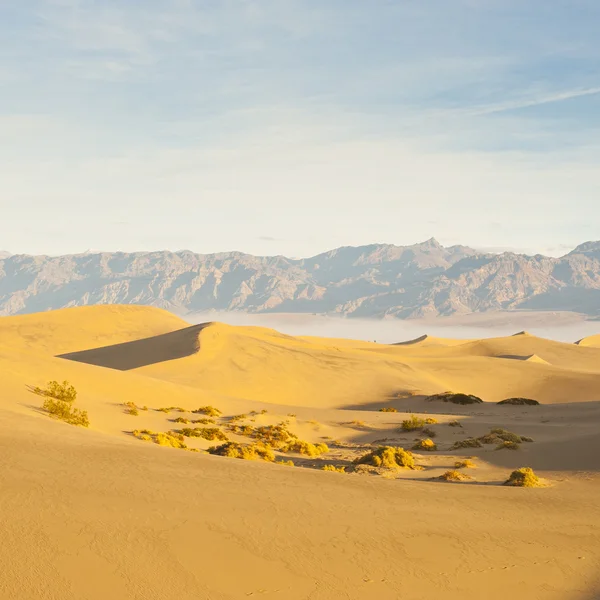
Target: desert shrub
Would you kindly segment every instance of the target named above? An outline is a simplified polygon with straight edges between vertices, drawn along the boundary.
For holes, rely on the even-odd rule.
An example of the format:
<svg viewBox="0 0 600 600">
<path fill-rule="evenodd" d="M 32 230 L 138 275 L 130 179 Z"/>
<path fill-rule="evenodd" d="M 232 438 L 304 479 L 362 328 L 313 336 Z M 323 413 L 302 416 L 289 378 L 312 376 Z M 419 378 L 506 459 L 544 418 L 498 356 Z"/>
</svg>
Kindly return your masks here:
<svg viewBox="0 0 600 600">
<path fill-rule="evenodd" d="M 263 460 L 271 462 L 275 462 L 275 456 L 271 449 L 261 444 L 242 445 L 235 442 L 228 442 L 219 446 L 210 447 L 208 451 L 210 454 L 248 460 Z"/>
<path fill-rule="evenodd" d="M 347 425 L 352 427 L 363 428 L 367 427 L 367 425 L 364 421 L 360 420 L 354 420 L 346 423 L 342 423 L 342 425 Z"/>
<path fill-rule="evenodd" d="M 421 431 L 420 435 L 426 436 L 432 438 L 436 436 L 437 435 L 436 431 L 429 427 L 426 427 Z"/>
<path fill-rule="evenodd" d="M 268 410 L 266 409 L 262 409 L 260 412 L 260 414 L 267 414 L 268 412 Z"/>
<path fill-rule="evenodd" d="M 463 481 L 472 480 L 473 478 L 459 471 L 455 470 L 449 470 L 442 474 L 439 478 L 442 480 L 450 482 L 458 482 Z"/>
<path fill-rule="evenodd" d="M 418 440 L 412 448 L 412 450 L 431 451 L 437 451 L 437 446 L 431 439 L 427 438 L 428 439 Z"/>
<path fill-rule="evenodd" d="M 235 415 L 231 417 L 230 417 L 229 421 L 232 423 L 234 423 L 238 421 L 244 420 L 248 418 L 248 415 L 246 414 L 238 414 L 240 415 Z"/>
<path fill-rule="evenodd" d="M 295 418 L 298 416 L 294 413 L 288 413 L 287 416 L 291 418 Z"/>
<path fill-rule="evenodd" d="M 398 469 L 402 468 L 415 469 L 414 455 L 400 447 L 382 446 L 354 460 L 354 464 L 358 465 L 362 464 L 389 469 Z"/>
<path fill-rule="evenodd" d="M 222 412 L 218 409 L 214 407 L 209 405 L 209 406 L 200 407 L 192 412 L 195 413 L 204 414 L 210 417 L 217 417 L 221 416 Z"/>
<path fill-rule="evenodd" d="M 528 467 L 524 467 L 513 471 L 510 475 L 508 480 L 503 485 L 522 487 L 541 487 L 541 482 L 532 469 Z"/>
<path fill-rule="evenodd" d="M 184 428 L 178 431 L 178 433 L 186 437 L 192 437 L 201 438 L 210 441 L 228 441 L 227 436 L 219 429 L 215 427 L 213 428 L 201 428 L 198 427 L 194 428 Z"/>
<path fill-rule="evenodd" d="M 519 448 L 519 444 L 515 442 L 511 441 L 502 441 L 496 448 L 496 450 L 508 449 L 513 450 L 518 450 Z"/>
<path fill-rule="evenodd" d="M 35 387 L 33 392 L 45 398 L 42 407 L 49 415 L 65 422 L 76 426 L 89 427 L 89 420 L 87 411 L 74 408 L 73 405 L 77 397 L 77 393 L 74 387 L 66 380 L 61 384 L 56 381 L 50 381 L 45 389 Z"/>
<path fill-rule="evenodd" d="M 438 424 L 438 420 L 432 417 L 427 417 L 429 418 L 425 418 L 424 421 L 426 425 Z"/>
<path fill-rule="evenodd" d="M 448 421 L 448 426 L 453 427 L 462 427 L 462 425 L 459 420 L 454 420 L 449 422 Z"/>
<path fill-rule="evenodd" d="M 137 416 L 139 415 L 139 411 L 137 405 L 132 401 L 124 403 L 125 411 L 125 413 L 133 416 Z"/>
<path fill-rule="evenodd" d="M 197 419 L 191 420 L 191 423 L 196 424 L 202 424 L 206 425 L 211 424 L 215 424 L 215 420 L 210 418 L 201 418 Z"/>
<path fill-rule="evenodd" d="M 478 448 L 483 447 L 481 443 L 478 439 L 472 438 L 467 438 L 467 439 L 455 442 L 451 448 L 451 450 L 461 449 L 466 448 Z"/>
<path fill-rule="evenodd" d="M 288 430 L 285 421 L 276 425 L 262 426 L 255 428 L 250 428 L 252 431 L 251 435 L 263 444 L 276 449 L 279 449 L 288 444 L 297 438 L 297 436 Z M 245 435 L 241 431 L 240 434 Z"/>
<path fill-rule="evenodd" d="M 157 411 L 165 413 L 174 412 L 178 412 L 183 413 L 187 411 L 185 409 L 181 407 L 172 406 L 170 407 L 164 407 L 157 409 Z"/>
<path fill-rule="evenodd" d="M 478 438 L 482 443 L 487 444 L 492 444 L 502 442 L 510 442 L 516 444 L 520 444 L 524 439 L 520 436 L 516 434 L 501 428 L 493 428 L 490 433 L 485 435 Z M 530 437 L 526 439 L 533 441 Z"/>
<path fill-rule="evenodd" d="M 141 410 L 146 411 L 148 411 L 148 409 L 149 411 L 148 406 L 144 405 L 141 409 Z"/>
<path fill-rule="evenodd" d="M 394 413 L 398 412 L 396 408 L 390 407 L 384 407 L 379 409 L 379 412 L 385 412 Z"/>
<path fill-rule="evenodd" d="M 541 405 L 537 400 L 530 399 L 528 398 L 516 397 L 514 398 L 508 398 L 498 402 L 497 404 L 500 405 Z"/>
<path fill-rule="evenodd" d="M 302 440 L 294 439 L 280 448 L 282 452 L 287 452 L 298 453 L 313 458 L 329 451 L 329 447 L 323 443 L 314 444 Z"/>
<path fill-rule="evenodd" d="M 526 436 L 521 436 L 521 441 L 523 442 L 530 443 L 534 441 L 533 438 Z"/>
<path fill-rule="evenodd" d="M 178 417 L 172 421 L 176 423 L 189 424 L 190 422 L 190 420 L 186 418 L 182 417 Z"/>
<path fill-rule="evenodd" d="M 483 444 L 489 445 L 490 444 L 498 444 L 501 440 L 498 435 L 491 433 L 489 433 L 484 435 L 477 438 L 480 443 Z"/>
<path fill-rule="evenodd" d="M 184 441 L 184 436 L 180 434 L 172 432 L 168 432 L 164 433 L 160 432 L 154 432 L 147 429 L 135 430 L 132 433 L 136 438 L 145 441 L 151 441 L 159 445 L 183 449 L 188 449 Z"/>
<path fill-rule="evenodd" d="M 294 467 L 295 465 L 293 461 L 289 460 L 276 460 L 275 463 L 281 465 L 285 466 L 289 466 Z"/>
<path fill-rule="evenodd" d="M 401 429 L 405 431 L 411 431 L 421 429 L 425 426 L 425 420 L 415 415 L 411 415 L 410 419 L 403 420 L 401 424 Z"/>
<path fill-rule="evenodd" d="M 229 424 L 226 426 L 228 431 L 232 433 L 237 435 L 241 435 L 249 437 L 253 437 L 255 432 L 254 426 L 246 425 Z"/>
<path fill-rule="evenodd" d="M 468 459 L 467 459 L 460 461 L 456 461 L 454 465 L 455 469 L 468 468 L 477 468 L 477 465 L 472 461 Z"/>
<path fill-rule="evenodd" d="M 333 465 L 326 465 L 322 467 L 321 466 L 321 470 L 325 471 L 342 473 L 346 473 L 346 471 L 345 467 L 337 467 Z"/>
<path fill-rule="evenodd" d="M 436 394 L 428 397 L 427 400 L 432 401 L 439 401 L 448 402 L 461 405 L 475 404 L 480 403 L 484 403 L 482 399 L 474 395 L 466 394 L 462 393 L 444 392 L 445 393 Z"/>
</svg>

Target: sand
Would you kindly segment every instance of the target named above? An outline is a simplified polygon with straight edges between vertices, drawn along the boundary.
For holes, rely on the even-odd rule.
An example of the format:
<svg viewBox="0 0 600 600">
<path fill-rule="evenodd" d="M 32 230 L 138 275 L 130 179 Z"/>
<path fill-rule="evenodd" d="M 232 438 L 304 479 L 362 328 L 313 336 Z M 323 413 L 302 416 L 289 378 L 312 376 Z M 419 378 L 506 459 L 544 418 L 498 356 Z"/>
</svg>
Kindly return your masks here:
<svg viewBox="0 0 600 600">
<path fill-rule="evenodd" d="M 582 344 L 565 344 L 527 335 L 481 340 L 424 340 L 391 346 L 358 341 L 291 337 L 270 329 L 212 324 L 191 327 L 167 312 L 143 307 L 103 306 L 0 319 L 0 457 L 0 520 L 4 539 L 0 547 L 0 599 L 229 599 L 255 597 L 307 600 L 506 598 L 590 600 L 600 595 L 600 348 Z M 207 403 L 224 411 L 217 424 L 224 432 L 230 415 L 267 410 L 245 421 L 255 427 L 288 420 L 290 430 L 312 443 L 327 441 L 331 451 L 315 459 L 288 453 L 296 467 L 193 453 L 141 441 L 130 435 L 133 429 L 171 430 L 175 417 L 196 418 L 192 410 Z M 411 414 L 435 417 L 437 452 L 414 453 L 420 470 L 338 474 L 319 470 L 325 463 L 351 468 L 351 460 L 382 443 L 410 448 L 419 433 L 399 430 L 400 423 Z M 49 418 L 28 386 L 44 385 L 50 379 L 69 380 L 79 391 L 77 406 L 89 412 L 91 428 L 79 428 Z M 534 439 L 515 450 L 497 450 L 495 445 L 451 451 L 454 441 L 485 435 L 496 426 Z M 501 486 L 514 467 L 532 466 L 546 484 L 537 490 Z M 452 484 L 437 478 L 465 456 L 472 456 L 477 468 L 468 470 L 473 481 Z M 426 400 L 427 395 L 448 390 L 477 394 L 486 402 L 465 406 Z M 542 401 L 541 406 L 499 406 L 494 402 L 515 395 Z M 125 412 L 125 401 L 150 408 L 133 417 Z M 188 446 L 202 450 L 215 443 L 193 437 Z M 166 414 L 155 409 L 176 405 L 188 412 Z M 232 440 L 248 443 L 246 437 L 230 434 Z M 383 406 L 396 408 L 397 413 L 377 411 Z"/>
</svg>

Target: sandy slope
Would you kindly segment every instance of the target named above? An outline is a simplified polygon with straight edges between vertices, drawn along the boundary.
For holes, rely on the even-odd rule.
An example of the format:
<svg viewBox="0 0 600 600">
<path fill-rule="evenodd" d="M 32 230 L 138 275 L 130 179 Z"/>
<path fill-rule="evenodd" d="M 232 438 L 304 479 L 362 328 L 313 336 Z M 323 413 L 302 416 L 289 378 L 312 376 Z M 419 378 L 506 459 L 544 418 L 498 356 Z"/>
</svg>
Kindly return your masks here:
<svg viewBox="0 0 600 600">
<path fill-rule="evenodd" d="M 55 599 L 68 600 L 181 598 L 219 600 L 255 597 L 308 600 L 506 598 L 591 600 L 600 594 L 600 370 L 593 362 L 600 349 L 521 336 L 457 343 L 384 346 L 362 342 L 290 337 L 269 329 L 215 325 L 189 327 L 166 312 L 136 307 L 95 307 L 0 319 L 0 457 L 0 521 L 4 538 L 0 548 L 0 598 L 4 600 Z M 127 434 L 136 427 L 168 432 L 175 416 L 195 417 L 190 411 L 203 404 L 218 406 L 225 416 L 216 423 L 225 431 L 229 415 L 267 408 L 251 424 L 275 424 L 286 417 L 299 437 L 315 442 L 327 439 L 332 451 L 314 460 L 291 454 L 296 468 L 192 453 L 142 442 Z M 397 429 L 409 412 L 435 414 L 438 451 L 417 455 L 418 471 L 403 471 L 391 477 L 320 472 L 322 464 L 346 465 L 378 443 L 411 447 L 416 434 Z M 79 390 L 78 405 L 90 411 L 91 429 L 81 429 L 52 420 L 38 408 L 42 400 L 27 389 L 51 379 L 69 379 Z M 484 405 L 464 406 L 425 401 L 421 395 L 398 397 L 396 391 L 437 392 L 448 388 L 483 395 L 486 400 L 525 394 L 551 404 L 535 407 Z M 486 434 L 494 426 L 534 438 L 514 451 L 483 447 L 451 451 L 454 441 Z M 515 467 L 532 465 L 549 484 L 542 489 L 513 489 L 499 485 Z M 473 483 L 447 484 L 434 479 L 465 455 L 477 456 Z M 136 417 L 126 414 L 121 403 L 129 401 L 151 408 Z M 189 412 L 164 414 L 153 409 L 178 405 Z M 394 405 L 400 413 L 374 412 L 373 407 Z M 212 443 L 194 439 L 189 446 L 206 449 Z M 549 364 L 523 359 L 534 354 Z M 447 426 L 457 418 L 462 427 Z"/>
</svg>

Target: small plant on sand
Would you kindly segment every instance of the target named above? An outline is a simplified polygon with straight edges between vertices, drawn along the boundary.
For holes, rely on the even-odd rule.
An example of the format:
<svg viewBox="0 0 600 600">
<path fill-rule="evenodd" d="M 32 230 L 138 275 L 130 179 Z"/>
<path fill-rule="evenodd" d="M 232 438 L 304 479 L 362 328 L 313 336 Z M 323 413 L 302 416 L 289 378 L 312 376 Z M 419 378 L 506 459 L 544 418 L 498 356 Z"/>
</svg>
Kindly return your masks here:
<svg viewBox="0 0 600 600">
<path fill-rule="evenodd" d="M 445 393 L 436 394 L 428 397 L 427 400 L 432 401 L 439 401 L 448 402 L 456 404 L 463 405 L 483 403 L 482 399 L 476 396 L 462 393 L 444 392 Z"/>
<path fill-rule="evenodd" d="M 295 418 L 298 416 L 294 413 L 288 413 L 287 416 L 291 418 Z"/>
<path fill-rule="evenodd" d="M 204 425 L 215 424 L 215 420 L 210 418 L 201 418 L 192 420 L 191 423 L 196 424 L 202 424 Z"/>
<path fill-rule="evenodd" d="M 472 438 L 468 438 L 466 439 L 455 442 L 451 448 L 451 450 L 454 450 L 466 448 L 478 448 L 483 447 L 481 443 L 478 439 Z"/>
<path fill-rule="evenodd" d="M 182 449 L 188 449 L 184 441 L 184 436 L 173 432 L 161 433 L 163 432 L 155 432 L 145 429 L 143 430 L 135 430 L 131 433 L 137 438 L 144 441 L 152 441 L 159 445 Z"/>
<path fill-rule="evenodd" d="M 337 467 L 334 465 L 326 465 L 322 467 L 321 466 L 321 470 L 325 471 L 342 473 L 346 474 L 346 470 L 344 466 Z"/>
<path fill-rule="evenodd" d="M 148 406 L 144 405 L 141 409 L 143 411 L 147 411 L 149 410 Z"/>
<path fill-rule="evenodd" d="M 477 466 L 473 461 L 469 459 L 464 459 L 466 460 L 456 461 L 454 465 L 455 469 L 468 468 L 477 468 Z"/>
<path fill-rule="evenodd" d="M 442 474 L 439 479 L 450 482 L 459 482 L 463 481 L 472 480 L 473 478 L 459 471 L 455 470 L 449 470 Z"/>
<path fill-rule="evenodd" d="M 527 405 L 532 406 L 536 405 L 540 405 L 539 401 L 527 398 L 517 397 L 513 398 L 508 398 L 498 402 L 497 405 L 515 405 L 520 406 Z"/>
<path fill-rule="evenodd" d="M 220 417 L 222 413 L 220 410 L 214 407 L 209 405 L 210 406 L 204 406 L 197 409 L 192 412 L 195 413 L 204 414 L 210 417 Z"/>
<path fill-rule="evenodd" d="M 511 441 L 502 441 L 496 448 L 496 450 L 508 449 L 513 450 L 518 450 L 520 446 L 519 445 L 518 443 Z"/>
<path fill-rule="evenodd" d="M 281 448 L 282 452 L 298 453 L 313 458 L 329 451 L 329 447 L 323 443 L 314 444 L 302 440 L 294 439 Z"/>
<path fill-rule="evenodd" d="M 45 389 L 35 387 L 33 391 L 38 395 L 45 397 L 42 408 L 47 411 L 49 415 L 70 424 L 85 427 L 89 427 L 89 420 L 87 411 L 72 408 L 78 394 L 75 389 L 67 380 L 61 384 L 56 381 L 50 381 Z"/>
<path fill-rule="evenodd" d="M 438 420 L 432 417 L 427 417 L 429 418 L 425 418 L 424 421 L 426 425 L 438 424 Z"/>
<path fill-rule="evenodd" d="M 281 460 L 276 460 L 275 463 L 280 465 L 294 467 L 295 465 L 293 461 L 291 460 L 287 460 L 279 459 Z"/>
<path fill-rule="evenodd" d="M 342 423 L 342 425 L 347 425 L 351 427 L 361 428 L 365 428 L 368 426 L 367 425 L 364 421 L 360 420 L 354 420 L 346 423 Z"/>
<path fill-rule="evenodd" d="M 230 417 L 229 422 L 231 423 L 235 423 L 239 421 L 244 420 L 248 418 L 248 415 L 246 414 L 240 414 Z"/>
<path fill-rule="evenodd" d="M 401 429 L 405 431 L 412 431 L 416 430 L 421 429 L 425 426 L 425 420 L 415 415 L 411 415 L 410 419 L 403 420 L 401 424 Z"/>
<path fill-rule="evenodd" d="M 139 415 L 139 411 L 137 405 L 133 402 L 127 402 L 123 404 L 125 408 L 125 413 L 133 416 L 137 416 Z"/>
<path fill-rule="evenodd" d="M 254 428 L 250 428 L 252 437 L 265 445 L 275 449 L 280 449 L 297 439 L 296 435 L 288 430 L 285 421 L 276 425 L 261 426 Z M 242 430 L 238 434 L 244 435 Z"/>
<path fill-rule="evenodd" d="M 264 460 L 270 462 L 275 462 L 275 456 L 271 449 L 261 444 L 242 445 L 235 442 L 228 442 L 219 446 L 215 446 L 208 449 L 209 454 L 247 460 Z"/>
<path fill-rule="evenodd" d="M 178 431 L 178 433 L 186 437 L 192 437 L 201 438 L 210 441 L 228 441 L 227 436 L 219 429 L 215 427 L 213 428 L 201 428 L 198 427 L 194 428 L 184 428 Z"/>
<path fill-rule="evenodd" d="M 437 451 L 437 446 L 431 439 L 427 438 L 428 439 L 418 440 L 412 448 L 412 450 L 425 451 Z"/>
<path fill-rule="evenodd" d="M 354 464 L 358 465 L 363 464 L 381 468 L 398 470 L 402 468 L 415 469 L 414 455 L 400 447 L 382 446 L 354 460 Z"/>
<path fill-rule="evenodd" d="M 178 417 L 172 421 L 176 423 L 189 424 L 190 422 L 190 420 L 184 417 Z"/>
<path fill-rule="evenodd" d="M 239 425 L 235 424 L 227 424 L 226 427 L 229 432 L 236 435 L 240 435 L 248 437 L 254 437 L 255 428 L 249 425 Z"/>
<path fill-rule="evenodd" d="M 430 427 L 426 427 L 421 431 L 420 435 L 426 436 L 431 438 L 436 437 L 437 434 L 435 430 L 434 430 Z"/>
<path fill-rule="evenodd" d="M 384 407 L 379 409 L 379 412 L 383 412 L 396 413 L 398 412 L 396 408 L 390 407 Z"/>
<path fill-rule="evenodd" d="M 448 426 L 453 427 L 462 427 L 462 425 L 459 420 L 454 420 L 449 422 L 448 421 Z"/>
<path fill-rule="evenodd" d="M 268 412 L 268 410 L 266 409 L 262 409 L 260 412 L 260 414 L 267 414 Z"/>
<path fill-rule="evenodd" d="M 172 406 L 170 407 L 163 407 L 156 410 L 167 414 L 170 412 L 178 412 L 183 413 L 187 411 L 185 409 L 181 407 Z"/>
<path fill-rule="evenodd" d="M 527 467 L 523 467 L 516 470 L 511 473 L 508 480 L 503 484 L 508 486 L 527 487 L 541 487 L 542 483 L 531 468 Z"/>
</svg>

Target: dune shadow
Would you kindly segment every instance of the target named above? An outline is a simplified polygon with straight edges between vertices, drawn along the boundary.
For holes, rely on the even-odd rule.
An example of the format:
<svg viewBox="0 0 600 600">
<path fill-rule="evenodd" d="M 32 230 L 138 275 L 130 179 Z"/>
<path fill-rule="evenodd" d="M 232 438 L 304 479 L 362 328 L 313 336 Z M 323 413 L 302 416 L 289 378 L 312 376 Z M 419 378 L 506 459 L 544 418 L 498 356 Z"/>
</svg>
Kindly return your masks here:
<svg viewBox="0 0 600 600">
<path fill-rule="evenodd" d="M 193 355 L 200 350 L 199 333 L 212 323 L 203 323 L 172 332 L 129 342 L 64 354 L 56 356 L 59 358 L 122 371 L 127 371 L 158 363 L 184 358 Z"/>
</svg>

